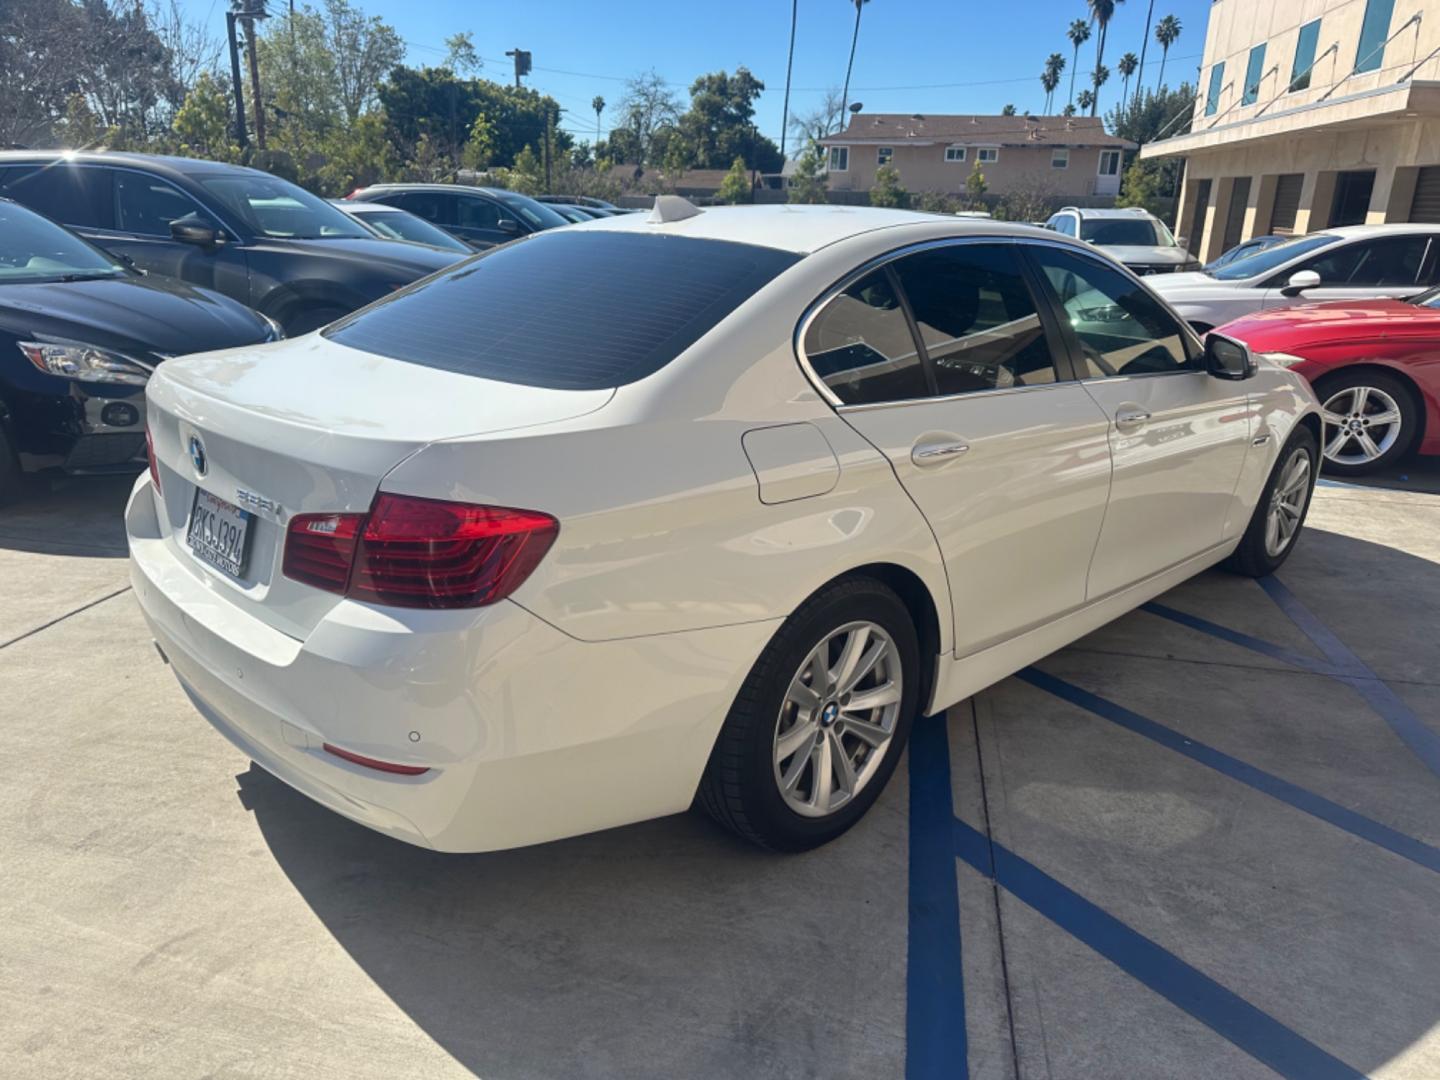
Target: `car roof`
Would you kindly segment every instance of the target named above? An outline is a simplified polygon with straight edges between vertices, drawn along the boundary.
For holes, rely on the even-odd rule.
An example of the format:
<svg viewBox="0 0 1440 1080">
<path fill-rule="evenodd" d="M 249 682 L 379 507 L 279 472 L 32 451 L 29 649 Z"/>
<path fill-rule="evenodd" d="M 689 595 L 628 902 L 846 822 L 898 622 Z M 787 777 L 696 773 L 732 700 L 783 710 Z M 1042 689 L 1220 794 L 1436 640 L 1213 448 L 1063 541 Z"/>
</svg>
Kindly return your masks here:
<svg viewBox="0 0 1440 1080">
<path fill-rule="evenodd" d="M 389 191 L 413 191 L 451 193 L 456 192 L 477 193 L 497 198 L 511 196 L 528 197 L 516 192 L 496 188 L 473 185 L 438 183 L 385 183 L 370 185 L 360 189 L 355 194 Z"/>
<path fill-rule="evenodd" d="M 772 205 L 710 207 L 684 219 L 655 224 L 648 213 L 620 214 L 573 225 L 573 230 L 622 231 L 729 241 L 807 254 L 851 237 L 881 229 L 917 225 L 944 225 L 950 235 L 1053 237 L 1028 224 L 940 216 L 918 212 L 857 206 L 780 204 Z"/>
<path fill-rule="evenodd" d="M 1141 217 L 1149 219 L 1154 216 L 1142 208 L 1135 207 L 1119 208 L 1089 208 L 1066 206 L 1061 211 L 1070 211 L 1087 218 L 1130 218 Z"/>
<path fill-rule="evenodd" d="M 62 162 L 124 166 L 164 174 L 189 176 L 200 175 L 249 174 L 273 178 L 273 174 L 235 164 L 174 156 L 112 151 L 27 150 L 23 151 L 0 151 L 0 166 L 11 164 L 51 164 Z"/>
<path fill-rule="evenodd" d="M 1307 235 L 1325 234 L 1349 239 L 1407 233 L 1440 234 L 1440 224 L 1406 223 L 1388 223 L 1384 224 L 1343 226 L 1316 229 Z"/>
</svg>

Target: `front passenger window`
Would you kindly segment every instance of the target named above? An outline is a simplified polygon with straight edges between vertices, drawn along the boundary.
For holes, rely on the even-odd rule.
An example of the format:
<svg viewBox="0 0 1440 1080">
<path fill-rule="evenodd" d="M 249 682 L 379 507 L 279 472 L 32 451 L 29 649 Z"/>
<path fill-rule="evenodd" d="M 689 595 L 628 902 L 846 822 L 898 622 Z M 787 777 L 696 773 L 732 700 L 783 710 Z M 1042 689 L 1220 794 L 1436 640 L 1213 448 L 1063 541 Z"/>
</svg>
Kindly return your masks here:
<svg viewBox="0 0 1440 1080">
<path fill-rule="evenodd" d="M 887 271 L 882 268 L 865 276 L 830 301 L 810 325 L 805 335 L 804 351 L 811 368 L 843 404 L 854 405 L 922 398 L 928 396 L 928 387 L 913 336 Z"/>
<path fill-rule="evenodd" d="M 934 248 L 899 259 L 894 265 L 930 361 L 940 396 L 1050 383 L 1057 380 L 1046 335 L 1013 246 L 1000 244 L 964 244 Z"/>
<path fill-rule="evenodd" d="M 122 232 L 170 238 L 170 222 L 191 215 L 197 215 L 208 222 L 214 222 L 194 200 L 165 181 L 139 173 L 117 170 L 114 175 L 116 214 L 116 229 Z"/>
<path fill-rule="evenodd" d="M 1167 373 L 1200 369 L 1200 359 L 1187 354 L 1183 332 L 1177 320 L 1138 282 L 1090 257 L 1085 257 L 1059 248 L 1036 244 L 1029 249 L 1055 294 L 1080 347 L 1081 378 L 1092 378 Z"/>
</svg>

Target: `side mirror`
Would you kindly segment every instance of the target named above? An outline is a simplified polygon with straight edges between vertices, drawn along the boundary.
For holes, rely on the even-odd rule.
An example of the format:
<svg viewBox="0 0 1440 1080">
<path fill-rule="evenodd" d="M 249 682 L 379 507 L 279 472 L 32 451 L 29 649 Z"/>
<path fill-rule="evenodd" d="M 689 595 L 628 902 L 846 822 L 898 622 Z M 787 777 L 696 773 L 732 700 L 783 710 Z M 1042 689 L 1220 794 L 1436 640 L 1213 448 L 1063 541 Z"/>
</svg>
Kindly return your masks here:
<svg viewBox="0 0 1440 1080">
<path fill-rule="evenodd" d="M 1301 270 L 1293 274 L 1281 290 L 1282 296 L 1293 297 L 1301 295 L 1305 290 L 1319 286 L 1322 282 L 1318 273 L 1310 270 Z"/>
<path fill-rule="evenodd" d="M 1256 365 L 1249 348 L 1245 343 L 1212 331 L 1206 336 L 1204 355 L 1207 373 L 1213 377 L 1235 381 L 1247 379 L 1256 374 Z"/>
<path fill-rule="evenodd" d="M 1176 246 L 1184 248 L 1184 247 L 1188 247 L 1188 237 L 1184 236 L 1174 236 Z"/>
<path fill-rule="evenodd" d="M 509 235 L 517 235 L 520 231 L 520 226 L 514 219 L 508 218 L 500 218 L 498 222 L 497 226 L 500 231 Z"/>
<path fill-rule="evenodd" d="M 212 224 L 197 215 L 192 214 L 170 222 L 170 232 L 172 240 L 208 248 L 216 245 L 219 241 L 219 234 Z"/>
</svg>

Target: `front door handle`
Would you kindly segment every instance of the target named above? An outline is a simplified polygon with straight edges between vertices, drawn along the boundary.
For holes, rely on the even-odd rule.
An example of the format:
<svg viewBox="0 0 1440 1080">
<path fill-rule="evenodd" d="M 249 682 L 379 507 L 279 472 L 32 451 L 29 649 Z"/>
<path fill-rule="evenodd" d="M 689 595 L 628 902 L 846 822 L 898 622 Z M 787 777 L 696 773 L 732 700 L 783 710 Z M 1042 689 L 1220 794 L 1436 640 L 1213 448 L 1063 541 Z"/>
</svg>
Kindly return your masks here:
<svg viewBox="0 0 1440 1080">
<path fill-rule="evenodd" d="M 911 457 L 914 464 L 921 467 L 931 467 L 943 464 L 967 452 L 970 448 L 967 443 L 957 440 L 926 442 L 916 444 L 912 450 Z"/>
<path fill-rule="evenodd" d="M 1117 429 L 1123 431 L 1132 431 L 1138 428 L 1151 419 L 1151 413 L 1137 406 L 1122 406 L 1115 415 L 1115 421 Z"/>
</svg>

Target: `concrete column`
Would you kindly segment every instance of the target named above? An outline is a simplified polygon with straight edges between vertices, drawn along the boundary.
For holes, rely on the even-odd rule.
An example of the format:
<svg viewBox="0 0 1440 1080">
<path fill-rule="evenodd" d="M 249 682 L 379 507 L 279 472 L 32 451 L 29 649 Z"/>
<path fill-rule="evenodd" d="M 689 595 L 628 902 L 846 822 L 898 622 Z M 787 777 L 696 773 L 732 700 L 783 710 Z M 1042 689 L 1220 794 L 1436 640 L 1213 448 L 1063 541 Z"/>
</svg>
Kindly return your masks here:
<svg viewBox="0 0 1440 1080">
<path fill-rule="evenodd" d="M 1198 257 L 1202 263 L 1210 262 L 1223 253 L 1224 230 L 1234 191 L 1235 178 L 1231 177 L 1216 178 L 1212 190 L 1212 203 L 1206 218 L 1206 227 Z"/>
<path fill-rule="evenodd" d="M 1192 231 L 1196 226 L 1194 208 L 1195 187 L 1199 182 L 1188 167 L 1183 178 L 1177 206 L 1175 230 L 1175 236 L 1188 238 L 1193 235 Z"/>
<path fill-rule="evenodd" d="M 1375 173 L 1370 203 L 1364 220 L 1367 225 L 1382 224 L 1388 221 L 1404 219 L 1389 217 L 1390 207 L 1396 179 L 1397 170 L 1394 164 L 1378 166 Z M 1405 210 L 1408 214 L 1409 200 L 1404 203 Z"/>
<path fill-rule="evenodd" d="M 1405 222 L 1409 220 L 1419 171 L 1419 167 L 1399 167 L 1394 170 L 1394 176 L 1384 213 L 1383 222 Z"/>
<path fill-rule="evenodd" d="M 1251 186 L 1251 204 L 1247 211 L 1244 233 L 1246 239 L 1270 233 L 1278 175 L 1272 174 L 1253 178 Z"/>
<path fill-rule="evenodd" d="M 1314 174 L 1307 173 L 1302 189 L 1301 200 L 1294 231 L 1295 235 L 1321 230 L 1328 226 L 1335 192 L 1336 173 L 1331 170 Z"/>
</svg>

